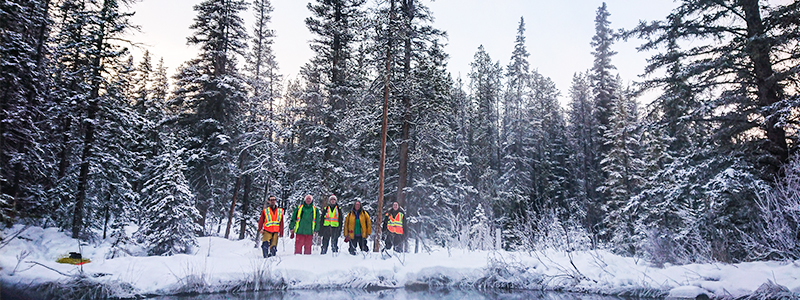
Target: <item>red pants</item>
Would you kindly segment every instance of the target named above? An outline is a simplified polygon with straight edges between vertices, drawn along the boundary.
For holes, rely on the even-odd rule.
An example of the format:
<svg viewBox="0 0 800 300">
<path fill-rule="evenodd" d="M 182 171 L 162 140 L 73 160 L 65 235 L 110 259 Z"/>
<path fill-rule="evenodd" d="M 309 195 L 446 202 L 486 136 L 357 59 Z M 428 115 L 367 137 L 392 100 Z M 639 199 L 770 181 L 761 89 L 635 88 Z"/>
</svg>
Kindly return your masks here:
<svg viewBox="0 0 800 300">
<path fill-rule="evenodd" d="M 311 253 L 312 241 L 313 235 L 308 235 L 296 234 L 295 246 L 295 250 L 294 254 L 301 254 L 301 249 L 302 251 L 304 247 L 304 251 L 302 254 L 310 255 Z"/>
</svg>

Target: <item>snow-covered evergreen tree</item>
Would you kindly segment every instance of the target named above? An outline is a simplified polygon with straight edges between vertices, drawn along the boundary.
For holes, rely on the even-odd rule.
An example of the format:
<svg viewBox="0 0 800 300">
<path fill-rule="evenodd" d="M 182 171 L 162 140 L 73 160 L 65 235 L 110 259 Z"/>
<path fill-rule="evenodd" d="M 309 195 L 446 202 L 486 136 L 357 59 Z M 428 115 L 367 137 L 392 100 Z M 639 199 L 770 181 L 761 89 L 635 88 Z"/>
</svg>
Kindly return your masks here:
<svg viewBox="0 0 800 300">
<path fill-rule="evenodd" d="M 529 129 L 527 123 L 532 118 L 529 114 L 532 94 L 531 87 L 531 76 L 528 59 L 529 55 L 525 43 L 525 26 L 524 19 L 520 18 L 513 52 L 505 74 L 506 82 L 503 103 L 503 111 L 501 137 L 501 160 L 502 166 L 498 184 L 499 190 L 499 197 L 503 202 L 506 215 L 508 221 L 504 223 L 504 228 L 509 229 L 518 220 L 527 218 L 527 208 L 530 204 L 532 184 L 530 145 L 525 144 L 531 142 Z M 515 242 L 523 237 L 508 236 L 505 240 Z M 508 234 L 516 231 L 507 230 Z"/>
<path fill-rule="evenodd" d="M 469 222 L 470 225 L 469 230 L 469 247 L 473 250 L 487 250 L 494 249 L 494 236 L 491 230 L 492 226 L 485 210 L 480 202 L 475 208 Z"/>
<path fill-rule="evenodd" d="M 282 149 L 277 143 L 279 137 L 284 135 L 282 128 L 279 128 L 275 113 L 278 108 L 278 102 L 281 97 L 282 77 L 279 73 L 278 63 L 272 49 L 274 34 L 269 25 L 273 9 L 269 0 L 259 0 L 253 2 L 255 21 L 251 43 L 245 66 L 246 81 L 250 92 L 247 99 L 243 104 L 244 114 L 238 118 L 237 125 L 240 135 L 234 141 L 234 150 L 237 155 L 233 201 L 241 201 L 239 213 L 234 213 L 239 224 L 238 229 L 240 239 L 244 239 L 248 232 L 255 235 L 256 228 L 247 224 L 255 225 L 259 216 L 258 212 L 263 205 L 259 199 L 266 199 L 266 193 L 275 195 L 274 191 L 282 189 L 279 177 L 286 172 L 282 160 L 283 156 Z M 256 189 L 252 187 L 265 187 Z"/>
<path fill-rule="evenodd" d="M 246 34 L 243 21 L 239 14 L 246 9 L 246 3 L 242 0 L 207 0 L 193 7 L 197 13 L 195 21 L 190 27 L 195 32 L 188 39 L 188 45 L 199 45 L 200 51 L 198 57 L 185 63 L 178 71 L 174 96 L 170 103 L 181 113 L 178 123 L 184 131 L 184 146 L 187 150 L 184 154 L 187 161 L 187 179 L 197 200 L 196 204 L 201 217 L 198 221 L 205 232 L 206 226 L 211 224 L 211 220 L 223 218 L 229 205 L 232 174 L 237 158 L 238 153 L 232 153 L 232 140 L 238 136 L 236 124 L 238 117 L 242 115 L 242 103 L 246 98 L 246 92 L 243 80 L 237 69 L 237 58 L 244 55 Z"/>
<path fill-rule="evenodd" d="M 194 205 L 195 199 L 190 189 L 188 182 L 184 176 L 185 168 L 179 152 L 168 151 L 156 157 L 146 172 L 148 180 L 144 184 L 143 192 L 144 197 L 143 201 L 145 217 L 139 233 L 143 237 L 149 255 L 171 255 L 185 253 L 190 253 L 197 244 L 195 236 L 201 229 L 196 220 L 201 217 Z"/>
<path fill-rule="evenodd" d="M 757 218 L 754 200 L 757 187 L 780 176 L 780 168 L 787 160 L 791 149 L 789 140 L 797 140 L 796 131 L 788 130 L 794 123 L 788 115 L 798 98 L 796 90 L 785 89 L 791 80 L 797 77 L 800 59 L 789 57 L 777 61 L 784 51 L 795 47 L 792 35 L 799 28 L 795 20 L 800 10 L 796 5 L 770 5 L 751 0 L 747 1 L 683 1 L 665 20 L 641 24 L 631 33 L 648 39 L 641 49 L 667 52 L 653 56 L 647 71 L 651 75 L 663 67 L 673 67 L 678 60 L 682 65 L 679 78 L 670 70 L 663 76 L 656 76 L 653 83 L 673 85 L 667 90 L 670 99 L 676 95 L 673 77 L 691 86 L 689 97 L 673 98 L 688 102 L 684 105 L 677 101 L 673 107 L 681 111 L 675 115 L 690 114 L 673 120 L 698 121 L 708 127 L 699 148 L 679 157 L 665 167 L 665 171 L 680 176 L 672 194 L 697 195 L 677 199 L 690 200 L 679 205 L 698 209 L 696 215 L 702 219 L 683 218 L 684 227 L 697 228 L 697 238 L 680 243 L 682 248 L 690 252 L 703 247 L 710 247 L 711 258 L 725 261 L 741 259 L 747 256 L 747 250 L 741 248 L 741 236 L 733 233 L 741 232 L 749 234 L 759 229 L 753 227 Z M 694 44 L 686 49 L 675 48 L 676 42 L 706 40 L 713 37 L 713 42 Z M 702 184 L 698 190 L 690 186 Z"/>
<path fill-rule="evenodd" d="M 478 199 L 466 200 L 472 205 L 483 204 L 493 209 L 497 195 L 496 183 L 499 177 L 500 162 L 499 157 L 499 116 L 498 107 L 500 100 L 502 70 L 497 62 L 493 62 L 481 44 L 474 56 L 469 75 L 470 79 L 470 95 L 472 104 L 471 117 L 471 127 L 467 139 L 470 146 L 469 156 L 471 163 L 468 178 L 478 192 Z"/>
<path fill-rule="evenodd" d="M 639 192 L 643 183 L 644 169 L 645 165 L 641 155 L 641 127 L 637 103 L 629 91 L 619 89 L 615 98 L 609 126 L 605 132 L 605 140 L 610 144 L 609 151 L 601 162 L 603 171 L 608 175 L 599 190 L 607 195 L 607 201 L 603 207 L 605 214 L 605 225 L 609 231 L 610 240 L 616 251 L 630 255 L 636 254 L 635 227 L 635 220 L 641 209 L 630 199 Z"/>
<path fill-rule="evenodd" d="M 593 228 L 602 221 L 601 216 L 597 213 L 601 209 L 593 199 L 596 197 L 596 190 L 599 184 L 596 180 L 599 175 L 599 170 L 595 168 L 596 154 L 595 149 L 597 124 L 594 115 L 594 103 L 591 91 L 591 85 L 587 74 L 578 73 L 573 76 L 572 84 L 569 91 L 570 99 L 567 112 L 568 118 L 569 145 L 572 149 L 569 164 L 570 176 L 572 180 L 572 193 L 568 199 L 572 206 L 573 217 L 578 218 L 582 222 L 589 232 L 596 233 L 597 228 Z"/>
<path fill-rule="evenodd" d="M 50 18 L 48 5 L 45 1 L 29 0 L 18 0 L 0 2 L 0 96 L 0 161 L 0 222 L 8 225 L 17 218 L 36 219 L 47 215 L 47 203 L 41 195 L 41 184 L 49 179 L 42 176 L 52 165 L 47 162 L 45 152 L 45 140 L 40 133 L 40 123 L 46 102 L 49 100 L 47 87 L 48 79 L 46 71 L 48 50 L 46 46 L 48 39 Z"/>
<path fill-rule="evenodd" d="M 305 20 L 307 28 L 315 36 L 310 45 L 315 57 L 302 68 L 301 72 L 307 85 L 305 94 L 301 98 L 304 103 L 304 117 L 301 122 L 295 124 L 296 130 L 300 130 L 301 146 L 296 148 L 292 159 L 301 166 L 288 168 L 295 174 L 290 174 L 297 185 L 293 190 L 304 190 L 308 192 L 322 194 L 332 193 L 352 197 L 353 193 L 345 183 L 350 181 L 345 177 L 347 173 L 346 162 L 350 156 L 345 136 L 339 127 L 344 125 L 343 120 L 348 108 L 352 108 L 363 80 L 357 70 L 359 54 L 356 53 L 363 33 L 364 14 L 363 7 L 365 0 L 339 0 L 327 1 L 317 0 L 307 6 L 313 15 Z"/>
</svg>

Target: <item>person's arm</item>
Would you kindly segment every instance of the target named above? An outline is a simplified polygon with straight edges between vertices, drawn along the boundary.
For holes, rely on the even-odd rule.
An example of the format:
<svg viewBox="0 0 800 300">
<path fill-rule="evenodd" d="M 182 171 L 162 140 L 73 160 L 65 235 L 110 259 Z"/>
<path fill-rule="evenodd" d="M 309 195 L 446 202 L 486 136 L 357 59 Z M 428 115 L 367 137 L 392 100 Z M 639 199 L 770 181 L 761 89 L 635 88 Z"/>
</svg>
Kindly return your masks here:
<svg viewBox="0 0 800 300">
<path fill-rule="evenodd" d="M 384 215 L 382 223 L 381 222 L 382 233 L 388 232 L 389 213 L 390 212 L 386 212 Z"/>
<path fill-rule="evenodd" d="M 315 226 L 314 231 L 315 232 L 319 232 L 321 227 L 322 227 L 324 220 L 322 213 L 323 212 L 319 209 L 315 208 L 317 213 L 316 214 L 317 217 L 316 222 L 317 226 Z"/>
<path fill-rule="evenodd" d="M 258 232 L 262 232 L 263 231 L 263 227 L 265 220 L 266 222 L 266 217 L 264 213 L 264 212 L 263 208 L 260 213 L 260 217 L 258 223 Z"/>
<path fill-rule="evenodd" d="M 343 214 L 341 208 L 337 206 L 338 214 L 338 221 L 341 227 L 342 225 L 343 227 Z"/>
<path fill-rule="evenodd" d="M 295 224 L 297 222 L 293 222 L 293 220 L 296 220 L 297 216 L 298 210 L 296 207 L 292 212 L 290 220 L 288 221 L 289 223 L 289 230 L 292 231 L 294 230 Z"/>
<path fill-rule="evenodd" d="M 366 231 L 366 235 L 364 235 L 365 238 L 370 235 L 372 234 L 372 222 L 370 217 L 366 211 L 364 211 L 365 219 Z"/>
<path fill-rule="evenodd" d="M 403 211 L 402 224 L 402 226 L 404 234 L 405 234 L 407 230 L 406 223 L 407 225 L 406 221 L 407 215 L 405 211 Z"/>
<path fill-rule="evenodd" d="M 347 236 L 348 232 L 347 231 L 348 226 L 347 221 L 348 223 L 348 219 L 346 216 L 344 219 L 344 223 L 340 223 L 342 224 L 341 228 L 342 230 L 342 234 L 345 236 Z"/>
<path fill-rule="evenodd" d="M 284 233 L 284 216 L 282 215 L 280 216 L 279 217 L 280 220 L 279 225 L 279 237 L 283 237 Z"/>
</svg>

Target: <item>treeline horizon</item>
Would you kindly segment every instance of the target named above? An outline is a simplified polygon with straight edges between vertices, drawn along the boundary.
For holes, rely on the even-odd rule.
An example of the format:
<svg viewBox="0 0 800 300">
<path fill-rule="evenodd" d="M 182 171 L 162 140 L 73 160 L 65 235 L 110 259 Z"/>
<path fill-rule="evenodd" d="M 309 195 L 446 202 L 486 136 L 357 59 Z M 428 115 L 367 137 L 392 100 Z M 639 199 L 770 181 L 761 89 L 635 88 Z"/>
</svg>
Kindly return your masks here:
<svg viewBox="0 0 800 300">
<path fill-rule="evenodd" d="M 258 215 L 268 194 L 277 196 L 282 207 L 292 207 L 310 193 L 318 203 L 335 193 L 345 207 L 359 199 L 371 213 L 377 211 L 383 102 L 388 100 L 384 203 L 398 202 L 408 213 L 409 227 L 406 236 L 415 252 L 431 243 L 446 247 L 527 251 L 549 247 L 563 250 L 604 249 L 658 263 L 725 262 L 800 258 L 800 160 L 797 156 L 800 109 L 800 2 L 776 5 L 750 0 L 684 0 L 661 20 L 642 22 L 634 28 L 615 29 L 608 19 L 611 13 L 605 2 L 597 9 L 591 66 L 575 71 L 566 107 L 559 105 L 556 83 L 529 64 L 524 17 L 520 18 L 513 50 L 505 67 L 479 46 L 465 78 L 454 78 L 447 72 L 446 33 L 435 26 L 432 13 L 420 0 L 314 0 L 307 5 L 312 15 L 305 20 L 314 54 L 295 78 L 283 78 L 271 47 L 276 33 L 269 27 L 273 9 L 269 0 L 205 0 L 194 7 L 196 14 L 187 43 L 200 49 L 196 57 L 187 59 L 170 78 L 162 60 L 154 64 L 150 51 L 135 59 L 122 36 L 134 28 L 122 7 L 136 0 L 11 0 L 0 3 L 0 96 L 0 218 L 6 226 L 19 223 L 62 228 L 81 240 L 109 240 L 118 248 L 141 244 L 151 256 L 192 252 L 198 236 L 217 235 L 242 239 L 255 237 Z M 630 37 L 644 40 L 639 50 L 653 53 L 644 72 L 650 80 L 626 87 L 614 67 L 614 42 Z M 661 94 L 645 106 L 637 98 L 642 92 L 656 90 Z M 244 28 L 243 13 L 255 14 L 253 28 Z M 131 224 L 139 229 L 132 235 L 124 230 Z"/>
</svg>

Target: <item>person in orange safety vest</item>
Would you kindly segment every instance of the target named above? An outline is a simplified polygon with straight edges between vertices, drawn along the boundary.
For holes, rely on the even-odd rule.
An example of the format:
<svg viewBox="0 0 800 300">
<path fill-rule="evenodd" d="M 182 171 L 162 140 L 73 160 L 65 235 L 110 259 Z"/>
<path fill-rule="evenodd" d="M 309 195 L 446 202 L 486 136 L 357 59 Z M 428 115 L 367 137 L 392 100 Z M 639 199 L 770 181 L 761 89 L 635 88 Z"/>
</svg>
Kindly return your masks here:
<svg viewBox="0 0 800 300">
<path fill-rule="evenodd" d="M 405 212 L 400 208 L 398 202 L 393 201 L 391 209 L 386 212 L 384 216 L 382 230 L 386 233 L 385 238 L 385 246 L 384 250 L 388 250 L 394 248 L 395 251 L 399 252 L 403 252 L 403 244 L 404 230 L 406 222 Z"/>
<path fill-rule="evenodd" d="M 284 210 L 276 205 L 276 196 L 269 196 L 268 201 L 268 206 L 261 211 L 261 215 L 258 222 L 259 231 L 262 235 L 262 253 L 265 259 L 266 258 L 276 255 L 278 238 L 283 236 L 283 220 Z"/>
</svg>

